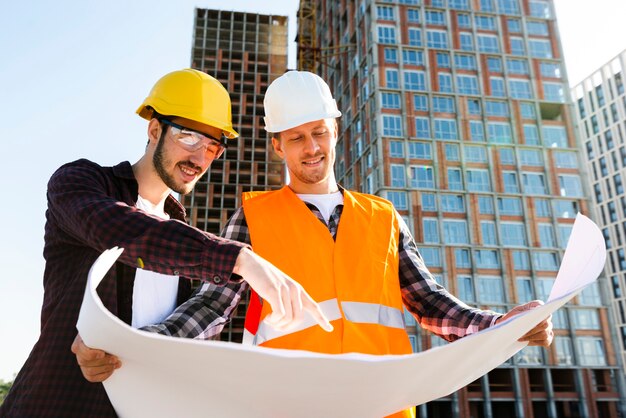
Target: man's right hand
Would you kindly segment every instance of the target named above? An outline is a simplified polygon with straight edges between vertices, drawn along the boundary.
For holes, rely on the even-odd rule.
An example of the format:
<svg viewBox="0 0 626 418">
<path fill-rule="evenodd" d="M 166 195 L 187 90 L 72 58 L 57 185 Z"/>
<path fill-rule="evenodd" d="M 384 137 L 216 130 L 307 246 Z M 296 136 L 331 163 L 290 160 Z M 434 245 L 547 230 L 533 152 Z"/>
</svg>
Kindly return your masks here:
<svg viewBox="0 0 626 418">
<path fill-rule="evenodd" d="M 334 329 L 321 310 L 319 306 L 307 293 L 302 286 L 269 262 L 245 247 L 239 254 L 233 272 L 243 277 L 246 282 L 266 301 L 271 305 L 273 313 L 266 319 L 275 327 L 281 330 L 287 330 L 304 319 L 304 311 L 309 312 L 318 324 L 325 330 L 329 332 Z"/>
<path fill-rule="evenodd" d="M 77 361 L 86 380 L 90 382 L 102 382 L 111 376 L 115 370 L 122 366 L 118 358 L 101 350 L 91 348 L 85 345 L 79 333 L 71 345 L 71 351 L 76 355 Z"/>
</svg>

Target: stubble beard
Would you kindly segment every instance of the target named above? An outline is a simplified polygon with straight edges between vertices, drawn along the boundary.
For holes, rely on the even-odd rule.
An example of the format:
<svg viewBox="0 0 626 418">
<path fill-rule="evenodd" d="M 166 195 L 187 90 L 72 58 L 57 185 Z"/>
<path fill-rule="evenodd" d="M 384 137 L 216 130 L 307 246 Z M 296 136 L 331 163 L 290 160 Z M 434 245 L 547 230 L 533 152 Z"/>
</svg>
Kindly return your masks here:
<svg viewBox="0 0 626 418">
<path fill-rule="evenodd" d="M 165 138 L 162 138 L 157 144 L 153 157 L 153 164 L 157 173 L 166 186 L 175 192 L 184 195 L 190 193 L 195 185 L 195 181 L 192 183 L 182 183 L 184 184 L 177 183 L 173 176 L 166 170 L 165 166 L 171 165 L 171 161 L 166 158 L 164 154 L 164 146 L 163 146 Z M 190 162 L 188 161 L 184 164 L 191 166 L 195 166 Z"/>
</svg>

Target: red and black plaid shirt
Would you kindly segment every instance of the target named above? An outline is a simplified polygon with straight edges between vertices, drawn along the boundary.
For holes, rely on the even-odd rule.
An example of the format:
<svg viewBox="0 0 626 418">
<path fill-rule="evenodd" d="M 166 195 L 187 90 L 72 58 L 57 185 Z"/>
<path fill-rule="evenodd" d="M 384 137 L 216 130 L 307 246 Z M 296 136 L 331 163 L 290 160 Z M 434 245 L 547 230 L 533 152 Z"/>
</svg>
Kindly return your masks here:
<svg viewBox="0 0 626 418">
<path fill-rule="evenodd" d="M 44 277 L 44 297 L 41 316 L 41 334 L 0 409 L 0 417 L 99 417 L 116 416 L 102 385 L 87 382 L 83 377 L 70 348 L 77 332 L 75 327 L 84 292 L 89 269 L 101 252 L 116 245 L 125 249 L 118 261 L 103 280 L 98 289 L 101 299 L 107 308 L 126 322 L 131 323 L 132 292 L 136 268 L 140 259 L 145 269 L 189 279 L 207 280 L 217 284 L 228 283 L 236 259 L 244 244 L 226 240 L 184 224 L 185 209 L 171 196 L 166 199 L 165 210 L 172 219 L 166 221 L 137 209 L 138 186 L 130 164 L 126 161 L 114 167 L 103 167 L 86 160 L 79 160 L 63 166 L 53 175 L 48 184 L 44 255 L 46 262 Z M 180 303 L 190 295 L 190 284 L 188 280 L 180 280 L 178 296 Z"/>
</svg>

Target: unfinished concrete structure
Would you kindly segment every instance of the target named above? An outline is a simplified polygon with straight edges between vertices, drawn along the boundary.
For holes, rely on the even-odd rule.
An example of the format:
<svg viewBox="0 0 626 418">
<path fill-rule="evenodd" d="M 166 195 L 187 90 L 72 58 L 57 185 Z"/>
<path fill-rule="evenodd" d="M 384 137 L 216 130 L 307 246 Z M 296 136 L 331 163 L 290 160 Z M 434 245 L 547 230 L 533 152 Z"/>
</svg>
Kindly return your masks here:
<svg viewBox="0 0 626 418">
<path fill-rule="evenodd" d="M 239 139 L 229 141 L 228 149 L 219 160 L 214 161 L 206 175 L 199 181 L 191 194 L 181 197 L 191 224 L 207 231 L 218 234 L 228 219 L 241 204 L 241 195 L 244 191 L 277 189 L 283 184 L 284 172 L 283 164 L 274 154 L 263 127 L 263 99 L 266 88 L 275 79 L 287 70 L 287 17 L 239 12 L 198 8 L 195 12 L 192 54 L 192 67 L 205 72 L 219 80 L 229 92 L 232 102 L 233 126 L 240 135 Z M 246 304 L 242 303 L 238 308 L 232 321 L 222 333 L 222 338 L 229 341 L 241 341 Z"/>
</svg>

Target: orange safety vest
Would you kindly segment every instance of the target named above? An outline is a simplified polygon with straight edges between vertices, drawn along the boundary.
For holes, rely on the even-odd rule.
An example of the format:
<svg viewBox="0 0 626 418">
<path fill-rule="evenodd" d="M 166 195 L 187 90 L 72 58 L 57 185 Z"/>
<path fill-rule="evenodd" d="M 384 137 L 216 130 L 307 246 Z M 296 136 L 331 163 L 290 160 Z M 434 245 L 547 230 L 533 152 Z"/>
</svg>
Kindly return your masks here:
<svg viewBox="0 0 626 418">
<path fill-rule="evenodd" d="M 243 194 L 243 208 L 254 251 L 271 262 L 302 285 L 312 298 L 317 301 L 334 327 L 333 333 L 326 332 L 310 319 L 294 329 L 286 332 L 277 331 L 262 321 L 271 311 L 269 304 L 264 303 L 260 310 L 249 309 L 246 320 L 246 328 L 254 333 L 255 344 L 265 347 L 295 349 L 334 354 L 354 352 L 379 355 L 413 353 L 404 325 L 403 306 L 398 276 L 399 264 L 398 248 L 399 230 L 396 214 L 391 203 L 379 197 L 344 191 L 344 206 L 335 242 L 328 230 L 288 186 L 273 192 L 249 192 Z M 415 417 L 413 408 L 391 415 L 398 418 Z M 253 294 L 252 302 L 259 299 Z"/>
</svg>

